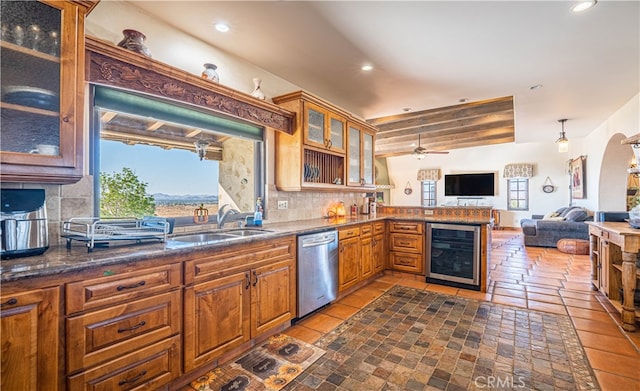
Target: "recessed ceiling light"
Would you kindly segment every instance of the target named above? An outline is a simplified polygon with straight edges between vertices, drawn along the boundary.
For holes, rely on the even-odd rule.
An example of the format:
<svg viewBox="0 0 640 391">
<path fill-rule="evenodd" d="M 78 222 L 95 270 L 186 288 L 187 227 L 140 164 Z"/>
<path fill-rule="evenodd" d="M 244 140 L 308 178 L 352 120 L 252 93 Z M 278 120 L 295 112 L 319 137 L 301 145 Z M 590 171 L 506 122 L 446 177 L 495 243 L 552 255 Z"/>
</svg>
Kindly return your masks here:
<svg viewBox="0 0 640 391">
<path fill-rule="evenodd" d="M 587 1 L 581 1 L 579 2 L 571 8 L 572 12 L 581 12 L 591 8 L 596 5 L 597 1 L 598 0 L 591 0 Z"/>
<path fill-rule="evenodd" d="M 465 103 L 469 101 L 469 99 L 467 98 L 462 98 L 458 100 L 460 103 Z"/>
<path fill-rule="evenodd" d="M 220 32 L 222 32 L 224 33 L 229 31 L 230 29 L 229 25 L 225 23 L 221 22 L 219 22 L 215 24 L 215 29 Z"/>
<path fill-rule="evenodd" d="M 366 64 L 361 67 L 362 72 L 363 71 L 371 71 L 373 68 L 373 66 L 369 64 Z"/>
<path fill-rule="evenodd" d="M 534 90 L 542 88 L 544 86 L 541 84 L 536 84 L 529 87 L 530 90 Z"/>
<path fill-rule="evenodd" d="M 412 109 L 410 107 L 406 107 L 402 109 L 404 112 L 410 112 Z"/>
</svg>

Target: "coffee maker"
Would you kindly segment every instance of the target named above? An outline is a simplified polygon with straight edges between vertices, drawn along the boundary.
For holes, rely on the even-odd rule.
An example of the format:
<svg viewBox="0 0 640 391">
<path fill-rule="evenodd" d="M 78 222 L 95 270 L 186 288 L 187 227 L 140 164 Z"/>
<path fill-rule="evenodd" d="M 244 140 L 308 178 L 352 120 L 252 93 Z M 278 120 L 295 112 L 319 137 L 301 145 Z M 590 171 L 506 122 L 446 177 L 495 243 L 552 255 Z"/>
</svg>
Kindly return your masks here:
<svg viewBox="0 0 640 391">
<path fill-rule="evenodd" d="M 48 248 L 48 223 L 46 213 L 45 193 L 44 189 L 0 189 L 0 258 L 5 259 L 43 254 Z"/>
</svg>

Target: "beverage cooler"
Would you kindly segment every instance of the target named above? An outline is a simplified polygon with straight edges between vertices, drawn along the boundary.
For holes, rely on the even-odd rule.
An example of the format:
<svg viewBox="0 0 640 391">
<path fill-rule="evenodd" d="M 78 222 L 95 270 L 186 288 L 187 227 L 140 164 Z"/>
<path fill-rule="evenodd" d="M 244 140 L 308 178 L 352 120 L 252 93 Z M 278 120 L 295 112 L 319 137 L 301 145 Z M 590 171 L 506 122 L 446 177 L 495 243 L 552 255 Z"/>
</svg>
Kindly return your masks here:
<svg viewBox="0 0 640 391">
<path fill-rule="evenodd" d="M 480 230 L 481 226 L 473 225 L 428 223 L 426 239 L 426 281 L 451 286 L 480 291 Z"/>
</svg>

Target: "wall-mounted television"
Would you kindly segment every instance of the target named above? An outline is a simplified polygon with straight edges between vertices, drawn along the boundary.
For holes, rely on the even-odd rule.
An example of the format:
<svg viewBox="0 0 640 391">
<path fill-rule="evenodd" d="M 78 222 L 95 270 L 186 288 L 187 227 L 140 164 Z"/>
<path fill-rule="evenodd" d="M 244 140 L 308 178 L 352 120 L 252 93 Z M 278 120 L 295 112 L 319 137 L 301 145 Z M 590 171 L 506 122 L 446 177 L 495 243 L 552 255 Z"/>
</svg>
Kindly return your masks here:
<svg viewBox="0 0 640 391">
<path fill-rule="evenodd" d="M 495 196 L 495 173 L 469 173 L 465 174 L 445 174 L 445 196 L 470 197 Z"/>
</svg>

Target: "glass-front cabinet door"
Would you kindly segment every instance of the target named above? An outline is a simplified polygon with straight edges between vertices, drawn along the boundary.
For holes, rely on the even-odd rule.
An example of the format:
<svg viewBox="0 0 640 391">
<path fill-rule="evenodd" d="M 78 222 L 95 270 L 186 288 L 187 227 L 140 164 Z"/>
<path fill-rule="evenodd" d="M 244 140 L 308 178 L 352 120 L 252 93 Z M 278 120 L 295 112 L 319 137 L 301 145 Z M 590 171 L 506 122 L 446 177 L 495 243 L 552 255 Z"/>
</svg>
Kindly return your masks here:
<svg viewBox="0 0 640 391">
<path fill-rule="evenodd" d="M 345 153 L 344 140 L 344 136 L 346 125 L 345 119 L 319 106 L 309 102 L 304 102 L 305 112 L 305 130 L 304 140 L 305 144 L 339 153 Z"/>
<path fill-rule="evenodd" d="M 367 130 L 364 126 L 349 123 L 348 128 L 348 148 L 347 152 L 348 164 L 348 186 L 361 186 L 374 187 L 374 133 Z"/>
<path fill-rule="evenodd" d="M 374 138 L 373 134 L 365 131 L 362 134 L 363 141 L 362 144 L 362 177 L 364 181 L 363 185 L 374 185 Z"/>
<path fill-rule="evenodd" d="M 2 128 L 0 140 L 2 171 L 2 181 L 22 181 L 66 183 L 78 180 L 82 176 L 81 111 L 83 87 L 80 83 L 84 48 L 78 46 L 78 42 L 83 42 L 84 16 L 82 8 L 71 2 L 53 1 L 1 1 L 0 6 L 1 33 L 0 46 L 0 75 L 2 90 L 0 101 Z"/>
<path fill-rule="evenodd" d="M 361 132 L 359 128 L 349 125 L 348 130 L 348 147 L 347 152 L 348 166 L 348 171 L 347 176 L 348 180 L 347 184 L 353 186 L 361 186 L 363 182 L 363 179 L 361 175 Z"/>
</svg>

